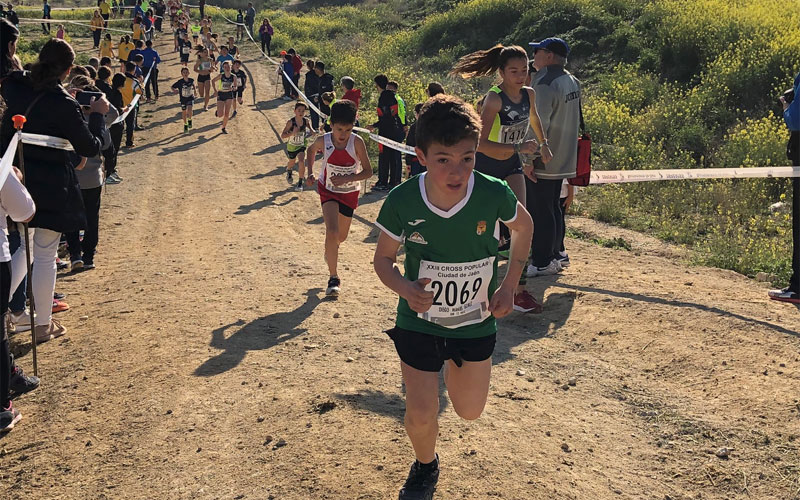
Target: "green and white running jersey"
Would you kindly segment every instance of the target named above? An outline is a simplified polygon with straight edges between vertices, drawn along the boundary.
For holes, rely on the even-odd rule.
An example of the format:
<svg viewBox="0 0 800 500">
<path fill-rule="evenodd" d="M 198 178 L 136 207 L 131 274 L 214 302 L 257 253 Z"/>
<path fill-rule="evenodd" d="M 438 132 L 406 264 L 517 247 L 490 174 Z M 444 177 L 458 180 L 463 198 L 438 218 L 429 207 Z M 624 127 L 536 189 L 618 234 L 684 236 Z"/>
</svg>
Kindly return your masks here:
<svg viewBox="0 0 800 500">
<path fill-rule="evenodd" d="M 408 180 L 391 191 L 380 210 L 376 226 L 393 239 L 405 245 L 405 277 L 412 281 L 426 277 L 432 279 L 426 289 L 435 293 L 434 303 L 427 313 L 419 314 L 411 310 L 406 300 L 401 297 L 398 305 L 397 326 L 404 329 L 448 338 L 479 338 L 496 333 L 496 321 L 488 310 L 489 301 L 497 288 L 497 262 L 499 231 L 498 221 L 511 222 L 517 217 L 517 199 L 506 182 L 474 171 L 468 182 L 467 194 L 464 199 L 446 212 L 433 206 L 427 198 L 425 187 L 425 173 Z"/>
</svg>

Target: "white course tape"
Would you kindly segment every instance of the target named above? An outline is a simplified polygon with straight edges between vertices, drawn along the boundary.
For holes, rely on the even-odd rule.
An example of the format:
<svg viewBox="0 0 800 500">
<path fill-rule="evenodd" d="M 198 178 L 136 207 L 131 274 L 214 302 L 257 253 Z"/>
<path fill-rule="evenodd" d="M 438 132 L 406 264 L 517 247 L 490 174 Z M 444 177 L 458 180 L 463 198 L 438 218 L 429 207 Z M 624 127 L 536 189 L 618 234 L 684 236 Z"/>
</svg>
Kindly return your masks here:
<svg viewBox="0 0 800 500">
<path fill-rule="evenodd" d="M 0 160 L 0 188 L 1 190 L 11 171 L 13 159 L 14 159 L 19 139 L 19 133 L 14 134 L 9 143 L 4 156 Z"/>
<path fill-rule="evenodd" d="M 71 144 L 68 140 L 61 138 L 37 134 L 27 133 L 23 132 L 21 135 L 23 144 L 27 144 L 37 146 L 63 150 L 68 151 L 72 151 L 74 150 Z"/>
<path fill-rule="evenodd" d="M 590 184 L 602 184 L 643 182 L 677 180 L 764 178 L 800 177 L 800 167 L 743 167 L 739 168 L 676 169 L 643 170 L 592 171 Z"/>
<path fill-rule="evenodd" d="M 142 94 L 136 94 L 129 105 L 128 110 L 119 116 L 112 124 L 113 125 L 123 122 L 126 118 L 133 110 L 138 103 L 140 99 Z M 152 71 L 152 67 L 151 67 L 140 86 L 144 89 L 146 86 Z"/>
<path fill-rule="evenodd" d="M 50 23 L 54 24 L 59 23 L 63 23 L 81 26 L 83 27 L 92 28 L 91 24 L 70 20 L 46 19 L 24 18 L 20 18 L 20 24 L 41 24 Z M 103 27 L 102 30 L 118 32 L 129 34 L 133 32 L 130 30 L 126 30 L 120 29 Z"/>
</svg>

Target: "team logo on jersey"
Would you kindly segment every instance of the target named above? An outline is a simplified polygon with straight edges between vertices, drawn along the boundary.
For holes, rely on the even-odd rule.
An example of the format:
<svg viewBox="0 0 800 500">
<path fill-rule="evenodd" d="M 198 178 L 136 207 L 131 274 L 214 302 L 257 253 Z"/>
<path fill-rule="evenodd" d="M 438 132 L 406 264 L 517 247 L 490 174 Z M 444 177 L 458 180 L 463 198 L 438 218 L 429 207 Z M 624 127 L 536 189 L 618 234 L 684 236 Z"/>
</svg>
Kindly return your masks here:
<svg viewBox="0 0 800 500">
<path fill-rule="evenodd" d="M 477 225 L 476 230 L 477 235 L 482 235 L 486 232 L 487 226 L 487 225 L 486 221 L 478 221 Z"/>
<path fill-rule="evenodd" d="M 413 227 L 425 222 L 425 219 L 417 219 L 413 221 L 409 221 L 408 224 Z"/>
<path fill-rule="evenodd" d="M 413 232 L 407 239 L 412 242 L 419 244 L 425 245 L 429 244 L 427 242 L 422 235 L 418 232 Z"/>
</svg>

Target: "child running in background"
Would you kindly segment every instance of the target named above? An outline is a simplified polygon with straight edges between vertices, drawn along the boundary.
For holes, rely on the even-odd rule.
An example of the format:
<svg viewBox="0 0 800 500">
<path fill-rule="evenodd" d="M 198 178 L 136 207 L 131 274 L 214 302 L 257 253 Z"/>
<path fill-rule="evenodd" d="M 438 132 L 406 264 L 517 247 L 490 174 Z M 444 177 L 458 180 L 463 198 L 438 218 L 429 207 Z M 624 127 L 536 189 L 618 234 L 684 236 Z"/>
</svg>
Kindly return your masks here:
<svg viewBox="0 0 800 500">
<path fill-rule="evenodd" d="M 333 104 L 329 112 L 332 131 L 316 139 L 310 147 L 306 156 L 306 163 L 308 170 L 307 185 L 314 183 L 313 166 L 317 152 L 323 153 L 323 161 L 317 186 L 321 202 L 326 232 L 325 243 L 325 259 L 329 269 L 329 278 L 326 292 L 327 296 L 339 296 L 341 283 L 338 273 L 338 255 L 339 247 L 347 238 L 353 215 L 358 203 L 361 181 L 368 179 L 372 176 L 372 169 L 364 141 L 356 134 L 352 133 L 356 118 L 356 108 L 354 102 L 347 100 L 342 100 Z"/>
<path fill-rule="evenodd" d="M 405 427 L 416 456 L 398 500 L 431 499 L 439 477 L 439 458 L 435 450 L 439 429 L 439 372 L 444 365 L 444 380 L 453 409 L 464 420 L 475 420 L 481 415 L 487 400 L 497 328 L 496 319 L 512 312 L 516 285 L 525 267 L 533 231 L 532 219 L 505 182 L 473 170 L 481 131 L 481 119 L 470 106 L 457 97 L 438 95 L 425 102 L 417 126 L 419 140 L 416 151 L 427 172 L 391 191 L 382 206 L 375 225 L 381 230 L 374 257 L 374 271 L 385 285 L 399 295 L 396 326 L 387 332 L 399 355 L 406 396 Z M 498 236 L 495 229 L 501 220 L 512 230 L 511 256 L 505 277 L 499 287 L 497 266 Z M 397 253 L 402 244 L 405 250 L 404 275 L 396 265 Z"/>
<path fill-rule="evenodd" d="M 208 106 L 211 94 L 211 73 L 213 70 L 214 62 L 210 57 L 206 48 L 200 45 L 198 52 L 198 56 L 194 66 L 194 71 L 198 73 L 197 80 L 197 87 L 199 90 L 199 96 L 204 99 L 204 110 L 208 110 Z"/>
<path fill-rule="evenodd" d="M 179 40 L 180 57 L 180 61 L 183 67 L 188 67 L 189 58 L 192 48 L 191 41 L 189 40 L 188 33 L 184 32 Z"/>
<path fill-rule="evenodd" d="M 541 144 L 541 159 L 545 164 L 553 158 L 536 107 L 534 89 L 524 86 L 529 72 L 527 52 L 522 47 L 497 45 L 487 50 L 480 50 L 462 57 L 452 70 L 452 74 L 467 77 L 499 75 L 501 82 L 490 89 L 485 96 L 481 110 L 482 132 L 475 167 L 480 172 L 506 181 L 522 204 L 526 203 L 525 175 L 533 176 L 533 166 L 526 166 L 524 174 L 520 153 L 533 154 Z M 518 285 L 515 300 L 515 310 L 522 312 L 542 313 L 542 307 L 525 288 L 526 279 L 523 275 Z M 524 139 L 529 127 L 535 132 L 538 142 Z"/>
<path fill-rule="evenodd" d="M 235 97 L 236 81 L 236 77 L 231 71 L 231 62 L 226 60 L 222 65 L 222 72 L 215 77 L 212 81 L 212 85 L 218 98 L 217 109 L 217 116 L 222 118 L 222 134 L 228 134 L 226 128 L 230 113 Z"/>
<path fill-rule="evenodd" d="M 233 64 L 233 72 L 236 76 L 238 86 L 236 92 L 236 98 L 233 104 L 233 110 L 232 119 L 237 113 L 237 104 L 243 104 L 243 95 L 246 86 L 247 76 L 245 72 L 242 68 L 242 60 L 236 59 Z"/>
<path fill-rule="evenodd" d="M 56 38 L 61 39 L 63 40 L 65 37 L 65 30 L 63 25 L 58 25 L 57 29 Z"/>
<path fill-rule="evenodd" d="M 314 131 L 309 119 L 305 115 L 307 107 L 304 102 L 300 101 L 295 104 L 294 113 L 294 117 L 287 122 L 281 135 L 281 139 L 288 139 L 286 149 L 288 160 L 286 172 L 286 180 L 290 185 L 294 185 L 293 174 L 293 169 L 295 162 L 299 162 L 299 166 L 300 174 L 297 189 L 302 191 L 303 177 L 302 173 L 308 138 Z"/>
<path fill-rule="evenodd" d="M 192 127 L 192 109 L 195 96 L 195 84 L 193 79 L 189 78 L 189 69 L 185 67 L 180 69 L 182 77 L 170 87 L 178 93 L 182 112 L 181 114 L 184 126 L 184 133 L 187 133 Z"/>
</svg>

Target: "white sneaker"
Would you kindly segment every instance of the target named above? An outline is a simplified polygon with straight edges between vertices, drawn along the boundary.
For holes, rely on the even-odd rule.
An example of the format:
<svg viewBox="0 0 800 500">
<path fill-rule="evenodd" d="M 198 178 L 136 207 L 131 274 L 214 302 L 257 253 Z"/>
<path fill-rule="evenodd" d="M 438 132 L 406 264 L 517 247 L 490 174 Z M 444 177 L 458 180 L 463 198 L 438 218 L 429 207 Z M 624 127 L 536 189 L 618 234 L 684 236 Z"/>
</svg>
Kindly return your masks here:
<svg viewBox="0 0 800 500">
<path fill-rule="evenodd" d="M 538 267 L 532 264 L 528 265 L 526 273 L 526 277 L 534 277 L 552 275 L 559 273 L 562 269 L 560 264 L 556 260 L 552 260 L 547 266 L 543 267 Z"/>
<path fill-rule="evenodd" d="M 21 332 L 30 331 L 30 318 L 29 311 L 30 310 L 26 309 L 18 314 L 13 313 L 13 312 L 9 314 L 10 318 L 10 322 L 12 323 L 15 332 Z"/>
</svg>

